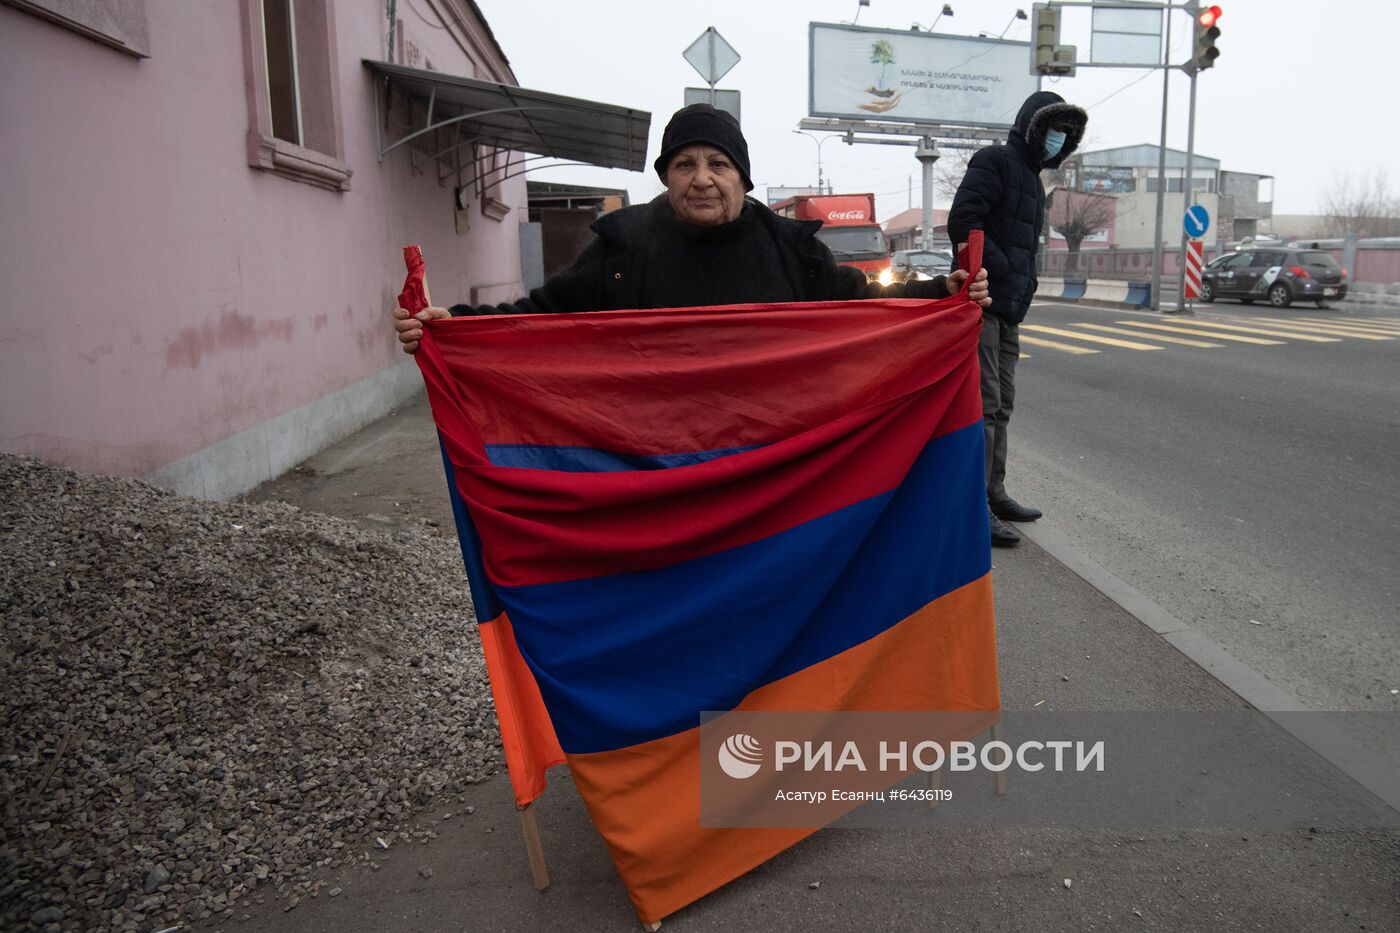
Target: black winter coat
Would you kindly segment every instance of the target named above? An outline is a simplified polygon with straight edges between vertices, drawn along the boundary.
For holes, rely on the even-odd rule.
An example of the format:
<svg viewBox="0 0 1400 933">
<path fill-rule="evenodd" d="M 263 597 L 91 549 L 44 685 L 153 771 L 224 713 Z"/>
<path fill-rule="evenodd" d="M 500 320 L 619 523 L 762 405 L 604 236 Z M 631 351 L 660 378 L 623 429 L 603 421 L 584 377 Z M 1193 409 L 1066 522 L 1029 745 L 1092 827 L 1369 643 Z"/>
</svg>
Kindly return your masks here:
<svg viewBox="0 0 1400 933">
<path fill-rule="evenodd" d="M 649 306 L 643 296 L 658 289 L 643 287 L 645 247 L 672 213 L 665 194 L 648 203 L 610 212 L 591 224 L 596 236 L 572 264 L 525 297 L 511 304 L 474 306 L 457 304 L 450 309 L 453 315 L 570 312 L 631 309 Z M 948 296 L 945 277 L 886 287 L 867 282 L 864 272 L 837 264 L 829 248 L 813 236 L 822 224 L 779 217 L 760 202 L 748 199 L 745 206 L 770 233 L 776 245 L 781 268 L 761 271 L 765 275 L 785 277 L 796 301 L 849 300 L 873 298 L 942 298 Z M 725 303 L 746 303 L 756 298 L 746 293 L 745 276 L 735 275 Z M 667 290 L 683 299 L 686 282 L 666 282 Z M 696 303 L 679 300 L 679 307 Z"/>
<path fill-rule="evenodd" d="M 970 230 L 981 229 L 985 232 L 983 264 L 987 270 L 992 304 L 984 311 L 1015 324 L 1023 320 L 1036 289 L 1035 260 L 1044 223 L 1045 193 L 1039 174 L 1042 169 L 1058 167 L 1080 144 L 1088 115 L 1053 92 L 1041 91 L 1030 95 L 1020 109 L 1006 145 L 983 148 L 972 157 L 949 212 L 947 227 L 952 243 L 966 242 Z M 1069 128 L 1061 151 L 1053 159 L 1043 159 L 1046 131 L 1059 123 Z"/>
</svg>

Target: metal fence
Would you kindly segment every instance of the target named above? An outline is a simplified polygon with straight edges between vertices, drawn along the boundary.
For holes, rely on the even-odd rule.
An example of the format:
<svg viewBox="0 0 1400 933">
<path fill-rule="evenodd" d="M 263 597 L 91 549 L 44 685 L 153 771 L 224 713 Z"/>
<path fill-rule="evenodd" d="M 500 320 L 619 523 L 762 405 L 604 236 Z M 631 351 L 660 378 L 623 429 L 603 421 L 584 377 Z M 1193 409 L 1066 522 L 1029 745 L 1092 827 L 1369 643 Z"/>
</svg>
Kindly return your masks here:
<svg viewBox="0 0 1400 933">
<path fill-rule="evenodd" d="M 1042 250 L 1037 257 L 1037 270 L 1040 275 L 1082 277 L 1131 281 L 1148 281 L 1152 278 L 1153 249 L 1123 249 L 1111 248 L 1087 249 L 1072 254 L 1065 250 Z M 1162 276 L 1176 277 L 1179 267 L 1179 248 L 1164 248 L 1162 259 Z M 1208 263 L 1218 254 L 1218 250 L 1207 249 L 1203 259 Z M 1072 255 L 1076 261 L 1071 269 L 1070 259 Z"/>
</svg>

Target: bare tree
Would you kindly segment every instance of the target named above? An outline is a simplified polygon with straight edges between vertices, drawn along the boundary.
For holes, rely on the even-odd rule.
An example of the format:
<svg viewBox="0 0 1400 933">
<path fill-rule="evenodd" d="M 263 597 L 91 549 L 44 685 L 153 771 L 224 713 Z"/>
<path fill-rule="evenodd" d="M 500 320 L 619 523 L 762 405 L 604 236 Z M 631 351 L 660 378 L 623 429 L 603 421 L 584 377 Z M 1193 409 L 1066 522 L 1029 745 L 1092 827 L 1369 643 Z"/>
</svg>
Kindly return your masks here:
<svg viewBox="0 0 1400 933">
<path fill-rule="evenodd" d="M 966 172 L 971 159 L 977 150 L 960 148 L 956 149 L 944 148 L 941 156 L 935 164 L 934 173 L 934 189 L 940 195 L 949 200 L 954 198 Z"/>
<path fill-rule="evenodd" d="M 1370 237 L 1400 236 L 1400 197 L 1389 189 L 1387 174 L 1384 168 L 1377 168 L 1369 176 L 1354 175 L 1348 170 L 1337 175 L 1321 197 L 1320 212 L 1323 216 L 1322 236 L 1340 237 L 1352 232 L 1361 238 Z"/>
<path fill-rule="evenodd" d="M 1065 272 L 1077 271 L 1079 250 L 1084 240 L 1108 226 L 1116 215 L 1117 199 L 1109 195 L 1074 191 L 1072 187 L 1062 186 L 1054 189 L 1048 201 L 1046 215 L 1048 226 L 1055 228 L 1066 241 L 1068 253 Z"/>
</svg>

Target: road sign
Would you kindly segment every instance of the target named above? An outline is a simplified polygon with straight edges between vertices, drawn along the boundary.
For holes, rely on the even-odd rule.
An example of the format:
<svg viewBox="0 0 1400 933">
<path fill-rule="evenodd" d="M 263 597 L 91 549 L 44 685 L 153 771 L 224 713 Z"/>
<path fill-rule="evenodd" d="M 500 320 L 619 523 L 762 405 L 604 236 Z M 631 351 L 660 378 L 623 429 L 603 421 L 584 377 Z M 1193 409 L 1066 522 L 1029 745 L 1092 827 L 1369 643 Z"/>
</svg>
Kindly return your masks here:
<svg viewBox="0 0 1400 933">
<path fill-rule="evenodd" d="M 684 105 L 688 106 L 697 103 L 704 103 L 711 104 L 718 109 L 730 113 L 736 120 L 741 122 L 741 92 L 737 90 L 686 87 L 684 91 Z"/>
<path fill-rule="evenodd" d="M 1201 288 L 1203 261 L 1202 251 L 1203 247 L 1202 241 L 1198 239 L 1192 239 L 1187 242 L 1187 247 L 1185 255 L 1185 293 L 1184 297 L 1188 300 L 1195 300 L 1201 298 Z M 1188 224 L 1191 215 L 1188 211 Z"/>
<path fill-rule="evenodd" d="M 1183 224 L 1186 235 L 1191 238 L 1196 239 L 1204 236 L 1210 225 L 1210 218 L 1207 209 L 1202 205 L 1193 205 L 1188 207 L 1184 215 Z"/>
<path fill-rule="evenodd" d="M 683 56 L 699 73 L 708 84 L 714 85 L 740 61 L 740 56 L 713 27 L 709 27 L 684 51 Z"/>
</svg>

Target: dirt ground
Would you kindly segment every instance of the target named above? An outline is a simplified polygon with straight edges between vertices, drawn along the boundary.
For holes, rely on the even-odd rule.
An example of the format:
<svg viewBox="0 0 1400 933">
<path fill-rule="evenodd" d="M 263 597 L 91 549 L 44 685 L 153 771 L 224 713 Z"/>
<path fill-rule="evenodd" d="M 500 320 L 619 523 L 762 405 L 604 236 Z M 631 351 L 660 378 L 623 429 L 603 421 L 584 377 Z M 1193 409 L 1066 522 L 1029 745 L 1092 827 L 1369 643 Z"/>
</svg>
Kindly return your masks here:
<svg viewBox="0 0 1400 933">
<path fill-rule="evenodd" d="M 450 538 L 456 534 L 437 438 L 425 393 L 409 404 L 317 454 L 280 477 L 267 482 L 243 497 L 252 502 L 283 501 L 306 509 L 350 519 L 372 528 L 425 525 Z"/>
</svg>

